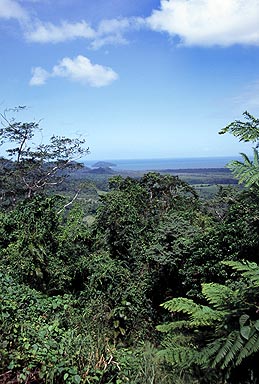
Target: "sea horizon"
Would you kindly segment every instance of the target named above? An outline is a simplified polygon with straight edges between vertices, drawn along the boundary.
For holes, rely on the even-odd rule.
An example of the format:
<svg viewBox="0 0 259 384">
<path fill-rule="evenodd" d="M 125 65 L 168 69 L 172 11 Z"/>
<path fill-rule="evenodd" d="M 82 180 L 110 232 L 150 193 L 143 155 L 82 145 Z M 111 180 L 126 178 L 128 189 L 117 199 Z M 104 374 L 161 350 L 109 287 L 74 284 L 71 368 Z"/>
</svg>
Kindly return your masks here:
<svg viewBox="0 0 259 384">
<path fill-rule="evenodd" d="M 105 163 L 113 169 L 116 170 L 125 170 L 138 171 L 145 170 L 149 171 L 156 170 L 162 170 L 171 169 L 176 170 L 181 169 L 220 168 L 224 168 L 230 161 L 235 160 L 239 160 L 242 158 L 239 156 L 212 156 L 208 157 L 186 157 L 166 158 L 162 158 L 130 159 L 119 159 L 85 160 L 84 163 L 86 166 L 91 167 L 100 162 Z"/>
</svg>

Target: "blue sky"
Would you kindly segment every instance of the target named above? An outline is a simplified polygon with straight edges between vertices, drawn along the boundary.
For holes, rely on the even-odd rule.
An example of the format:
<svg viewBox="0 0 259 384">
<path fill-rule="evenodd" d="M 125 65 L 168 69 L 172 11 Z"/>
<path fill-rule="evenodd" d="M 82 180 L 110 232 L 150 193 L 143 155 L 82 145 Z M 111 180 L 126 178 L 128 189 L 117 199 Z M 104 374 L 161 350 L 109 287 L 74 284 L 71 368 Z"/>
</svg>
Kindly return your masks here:
<svg viewBox="0 0 259 384">
<path fill-rule="evenodd" d="M 259 117 L 259 0 L 64 0 L 0 0 L 0 33 L 1 53 L 0 58 L 1 110 L 19 105 L 25 105 L 29 108 L 20 115 L 19 119 L 40 121 L 45 141 L 53 134 L 74 137 L 80 135 L 86 138 L 91 152 L 89 159 L 155 158 L 178 157 L 233 156 L 242 151 L 249 152 L 250 146 L 242 144 L 229 135 L 218 135 L 218 131 L 233 120 L 242 118 L 242 113 L 246 110 Z"/>
</svg>

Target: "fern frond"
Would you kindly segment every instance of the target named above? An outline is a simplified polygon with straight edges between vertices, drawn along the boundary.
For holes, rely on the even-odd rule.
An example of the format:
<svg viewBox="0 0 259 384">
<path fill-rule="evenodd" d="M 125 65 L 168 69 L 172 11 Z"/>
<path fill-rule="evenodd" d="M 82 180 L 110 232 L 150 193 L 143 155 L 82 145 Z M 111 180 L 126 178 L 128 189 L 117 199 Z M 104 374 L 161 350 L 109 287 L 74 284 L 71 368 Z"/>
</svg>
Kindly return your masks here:
<svg viewBox="0 0 259 384">
<path fill-rule="evenodd" d="M 240 153 L 240 154 L 242 157 L 244 162 L 242 163 L 247 166 L 251 166 L 252 164 L 252 163 L 248 156 L 244 153 Z"/>
<path fill-rule="evenodd" d="M 237 294 L 230 288 L 225 285 L 214 283 L 206 283 L 202 284 L 202 292 L 205 297 L 209 303 L 213 305 L 216 308 L 225 308 L 226 304 L 229 300 L 233 300 L 233 295 Z"/>
<path fill-rule="evenodd" d="M 192 364 L 197 363 L 198 360 L 199 362 L 199 357 L 198 359 L 199 353 L 192 347 L 179 347 L 171 349 L 173 348 L 164 349 L 158 352 L 158 357 L 162 359 L 165 359 L 166 362 L 171 364 L 173 366 L 177 366 L 177 368 L 185 369 L 190 367 Z"/>
<path fill-rule="evenodd" d="M 208 344 L 207 345 L 207 346 L 202 349 L 200 353 L 202 365 L 208 365 L 210 364 L 212 360 L 218 352 L 221 347 L 222 344 L 220 339 L 218 339 Z"/>
<path fill-rule="evenodd" d="M 259 285 L 259 267 L 256 263 L 247 261 L 242 262 L 234 261 L 223 261 L 222 263 L 231 267 L 235 270 L 239 272 L 241 272 L 242 276 L 248 279 L 254 286 L 258 287 Z"/>
<path fill-rule="evenodd" d="M 239 331 L 233 331 L 225 338 L 218 339 L 222 341 L 222 342 L 221 346 L 212 362 L 212 367 L 214 367 L 214 368 L 218 365 L 222 365 L 224 364 L 224 360 L 226 357 L 230 352 L 237 339 L 240 337 Z"/>
<path fill-rule="evenodd" d="M 207 326 L 212 325 L 216 321 L 220 321 L 226 316 L 227 312 L 214 310 L 214 309 L 207 306 L 201 305 L 196 304 L 190 299 L 179 297 L 181 298 L 175 298 L 162 304 L 163 307 L 167 309 L 171 312 L 181 312 L 190 316 L 190 320 L 186 323 L 176 322 L 172 322 L 172 324 L 168 324 L 164 327 L 165 326 L 159 326 L 158 330 L 161 330 L 163 332 L 168 332 L 170 328 L 172 330 L 181 327 L 190 327 L 188 328 Z"/>
<path fill-rule="evenodd" d="M 181 297 L 177 298 L 174 298 L 160 305 L 171 312 L 182 312 L 191 315 L 198 309 L 200 308 L 200 305 L 196 304 L 193 300 Z"/>
<path fill-rule="evenodd" d="M 214 326 L 212 325 L 215 324 L 213 323 L 222 321 L 228 314 L 228 312 L 227 311 L 223 311 L 215 310 L 207 306 L 202 306 L 194 312 L 191 316 L 190 323 L 189 323 L 191 327 Z"/>
<path fill-rule="evenodd" d="M 219 134 L 223 134 L 227 132 L 230 133 L 239 138 L 240 141 L 248 142 L 250 141 L 254 142 L 258 140 L 259 136 L 259 119 L 256 118 L 246 111 L 242 114 L 245 116 L 245 119 L 248 120 L 244 122 L 237 120 L 231 123 L 220 131 Z"/>
<path fill-rule="evenodd" d="M 193 336 L 180 332 L 174 332 L 173 334 L 167 335 L 167 337 L 162 341 L 162 345 L 164 349 L 172 348 L 185 347 L 189 347 L 193 345 Z"/>
<path fill-rule="evenodd" d="M 252 354 L 259 351 L 259 333 L 257 330 L 249 339 L 243 347 L 240 352 L 238 356 L 236 361 L 236 365 L 239 365 L 242 361 L 242 360 L 246 358 Z"/>
<path fill-rule="evenodd" d="M 243 347 L 244 341 L 238 332 L 236 332 L 236 338 L 233 343 L 231 349 L 230 349 L 225 357 L 221 366 L 222 369 L 226 368 L 228 365 L 234 361 L 235 361 L 237 354 L 241 351 Z"/>
<path fill-rule="evenodd" d="M 255 166 L 259 168 L 259 154 L 257 149 L 255 148 L 253 148 L 254 153 L 253 162 Z"/>
<path fill-rule="evenodd" d="M 248 157 L 246 154 L 242 153 L 241 154 L 244 160 L 244 162 L 237 161 L 233 161 L 228 164 L 227 166 L 232 172 L 237 179 L 239 179 L 239 183 L 244 183 L 246 187 L 250 187 L 254 185 L 257 186 L 259 185 L 259 155 L 257 149 L 254 148 L 254 161 L 252 162 Z"/>
</svg>

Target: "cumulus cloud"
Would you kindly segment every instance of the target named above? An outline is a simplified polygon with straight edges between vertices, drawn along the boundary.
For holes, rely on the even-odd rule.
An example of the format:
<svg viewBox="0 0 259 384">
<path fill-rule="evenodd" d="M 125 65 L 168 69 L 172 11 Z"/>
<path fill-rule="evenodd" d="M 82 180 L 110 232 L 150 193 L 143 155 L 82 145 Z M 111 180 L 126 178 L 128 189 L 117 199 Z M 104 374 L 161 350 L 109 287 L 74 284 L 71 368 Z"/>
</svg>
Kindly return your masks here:
<svg viewBox="0 0 259 384">
<path fill-rule="evenodd" d="M 24 3 L 42 1 L 44 0 L 0 0 L 0 19 L 16 19 L 21 23 L 24 35 L 27 41 L 39 43 L 57 43 L 74 40 L 80 38 L 86 39 L 92 48 L 97 49 L 105 45 L 111 45 L 128 44 L 127 33 L 143 28 L 148 28 L 160 32 L 165 32 L 180 39 L 182 45 L 211 46 L 215 45 L 228 46 L 235 44 L 254 45 L 259 45 L 259 0 L 160 0 L 160 8 L 152 11 L 151 15 L 146 18 L 136 17 L 118 18 L 103 20 L 95 27 L 90 26 L 88 22 L 83 20 L 74 23 L 67 21 L 55 24 L 37 19 L 27 12 Z"/>
<path fill-rule="evenodd" d="M 110 68 L 98 64 L 94 64 L 86 57 L 80 55 L 73 59 L 66 57 L 61 60 L 58 64 L 54 66 L 51 72 L 48 72 L 44 69 L 40 67 L 33 68 L 33 75 L 30 81 L 30 85 L 41 85 L 45 84 L 46 80 L 51 77 L 61 77 L 66 78 L 73 81 L 78 82 L 84 85 L 88 85 L 94 87 L 101 87 L 106 86 L 110 84 L 118 78 L 118 74 Z"/>
<path fill-rule="evenodd" d="M 7 19 L 16 19 L 20 21 L 24 21 L 28 19 L 28 15 L 26 11 L 17 1 L 13 0 L 1 0 L 0 3 L 0 18 Z"/>
<path fill-rule="evenodd" d="M 178 36 L 183 44 L 188 45 L 192 45 L 209 46 L 213 45 L 228 46 L 235 44 L 244 44 L 259 45 L 259 0 L 161 0 L 161 6 L 159 10 L 154 10 L 151 16 L 145 19 L 150 28 L 156 31 L 166 32 L 173 36 Z"/>
</svg>

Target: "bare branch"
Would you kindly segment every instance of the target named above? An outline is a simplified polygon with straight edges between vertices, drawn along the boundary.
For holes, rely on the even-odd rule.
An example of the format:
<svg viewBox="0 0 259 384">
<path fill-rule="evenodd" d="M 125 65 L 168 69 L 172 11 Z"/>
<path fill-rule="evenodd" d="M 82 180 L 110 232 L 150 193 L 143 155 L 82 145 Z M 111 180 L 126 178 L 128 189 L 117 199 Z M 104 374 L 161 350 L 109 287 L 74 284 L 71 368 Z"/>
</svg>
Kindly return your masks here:
<svg viewBox="0 0 259 384">
<path fill-rule="evenodd" d="M 68 203 L 63 206 L 57 213 L 58 214 L 62 213 L 61 212 L 72 204 L 73 204 L 74 200 L 75 201 L 79 194 L 81 190 L 78 190 L 72 200 Z"/>
</svg>

